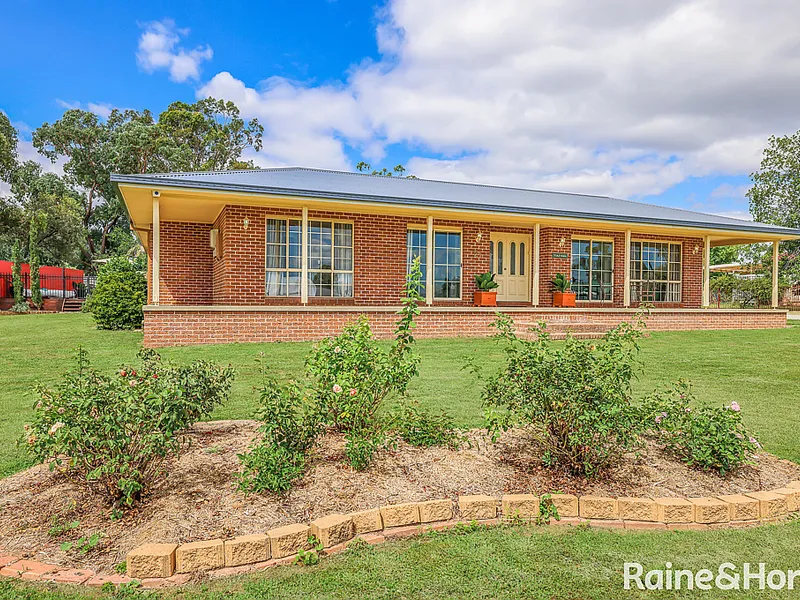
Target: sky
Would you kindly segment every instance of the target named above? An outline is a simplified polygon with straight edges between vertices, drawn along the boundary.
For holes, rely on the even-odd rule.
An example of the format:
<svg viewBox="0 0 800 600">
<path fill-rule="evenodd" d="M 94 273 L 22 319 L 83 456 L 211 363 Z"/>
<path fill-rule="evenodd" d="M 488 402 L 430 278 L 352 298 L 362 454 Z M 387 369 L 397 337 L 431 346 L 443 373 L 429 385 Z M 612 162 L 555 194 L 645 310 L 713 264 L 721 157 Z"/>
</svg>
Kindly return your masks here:
<svg viewBox="0 0 800 600">
<path fill-rule="evenodd" d="M 745 193 L 770 135 L 785 135 L 800 129 L 800 38 L 796 33 L 800 4 L 794 0 L 658 0 L 389 0 L 381 3 L 353 0 L 262 1 L 257 3 L 192 1 L 80 2 L 15 0 L 4 7 L 0 21 L 0 108 L 20 131 L 22 157 L 40 160 L 30 143 L 30 133 L 42 123 L 57 120 L 68 107 L 81 107 L 105 115 L 114 107 L 162 111 L 174 100 L 192 101 L 208 96 L 235 101 L 246 118 L 258 118 L 265 128 L 264 149 L 247 157 L 264 167 L 299 165 L 352 171 L 361 159 L 381 168 L 401 164 L 418 177 L 606 195 L 749 219 Z"/>
</svg>

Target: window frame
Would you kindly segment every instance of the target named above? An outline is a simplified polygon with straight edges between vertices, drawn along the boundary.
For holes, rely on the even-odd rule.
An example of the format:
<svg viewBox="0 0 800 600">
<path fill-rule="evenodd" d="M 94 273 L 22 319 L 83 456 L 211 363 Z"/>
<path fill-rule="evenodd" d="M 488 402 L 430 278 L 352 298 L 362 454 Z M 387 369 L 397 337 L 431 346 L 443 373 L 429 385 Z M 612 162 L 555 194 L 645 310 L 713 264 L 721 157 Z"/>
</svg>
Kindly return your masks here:
<svg viewBox="0 0 800 600">
<path fill-rule="evenodd" d="M 264 292 L 265 298 L 272 299 L 285 299 L 300 298 L 302 294 L 302 262 L 303 250 L 302 246 L 303 236 L 303 222 L 301 216 L 271 215 L 266 215 L 264 222 L 264 242 L 265 246 L 264 259 Z M 267 250 L 269 243 L 267 240 L 268 224 L 269 220 L 282 221 L 286 224 L 286 268 L 272 268 L 267 266 L 268 260 L 268 254 Z M 300 225 L 300 268 L 289 268 L 290 256 L 290 221 L 297 221 Z M 268 287 L 267 274 L 268 272 L 283 273 L 287 273 L 287 295 L 271 295 L 267 293 L 267 285 Z M 288 294 L 290 273 L 300 273 L 300 293 L 293 295 Z"/>
<path fill-rule="evenodd" d="M 457 227 L 439 226 L 434 226 L 432 239 L 427 242 L 432 245 L 432 255 L 433 261 L 431 274 L 432 294 L 432 298 L 433 302 L 458 302 L 462 301 L 464 292 L 463 261 L 463 252 L 464 236 L 462 228 Z M 435 276 L 436 260 L 435 255 L 436 251 L 435 240 L 437 233 L 459 233 L 459 262 L 458 266 L 460 270 L 459 293 L 459 297 L 436 297 L 436 280 Z"/>
<path fill-rule="evenodd" d="M 684 254 L 684 244 L 683 240 L 678 241 L 660 238 L 654 239 L 631 238 L 630 242 L 631 246 L 635 243 L 667 244 L 667 280 L 646 280 L 641 278 L 642 255 L 640 254 L 639 262 L 640 266 L 640 279 L 634 279 L 632 271 L 633 255 L 632 247 L 628 249 L 631 257 L 627 265 L 630 291 L 631 297 L 631 302 L 643 303 L 668 304 L 683 304 L 683 286 L 684 266 L 683 262 Z M 633 300 L 633 287 L 634 283 L 644 283 L 647 282 L 662 282 L 667 284 L 667 293 L 669 296 L 669 284 L 678 284 L 678 300 L 642 300 L 641 297 L 637 300 Z M 680 278 L 677 280 L 670 279 L 670 272 L 669 249 L 670 244 L 679 246 L 680 268 Z"/>
<path fill-rule="evenodd" d="M 615 259 L 615 245 L 616 241 L 613 237 L 597 236 L 589 236 L 577 234 L 573 234 L 570 239 L 570 281 L 572 281 L 572 261 L 573 255 L 572 246 L 574 241 L 588 241 L 590 250 L 589 258 L 590 262 L 588 271 L 589 275 L 589 284 L 588 282 L 589 295 L 589 299 L 578 299 L 576 296 L 576 302 L 581 303 L 589 303 L 614 304 L 614 293 L 616 268 Z M 609 298 L 604 300 L 595 300 L 591 299 L 592 275 L 591 261 L 592 255 L 591 250 L 592 242 L 611 243 L 611 293 Z"/>
<path fill-rule="evenodd" d="M 312 269 L 307 263 L 308 285 L 307 289 L 310 293 L 310 287 L 311 283 L 310 278 L 312 273 L 331 273 L 331 296 L 308 295 L 309 300 L 313 298 L 352 299 L 355 297 L 355 225 L 353 220 L 343 219 L 315 218 L 310 217 L 307 219 L 308 227 L 307 237 L 308 247 L 306 250 L 306 258 L 307 262 L 311 259 L 309 249 L 310 251 L 311 240 L 310 223 L 314 222 L 327 223 L 331 223 L 331 269 Z M 351 270 L 336 269 L 336 258 L 335 254 L 336 242 L 336 233 L 335 224 L 346 224 L 351 226 Z M 352 291 L 350 296 L 337 296 L 334 294 L 336 274 L 350 274 L 352 278 Z"/>
<path fill-rule="evenodd" d="M 426 266 L 422 272 L 422 276 L 420 286 L 418 292 L 425 300 L 427 292 L 427 271 L 428 267 L 427 262 L 428 234 L 427 224 L 408 223 L 406 233 L 406 276 L 410 275 L 411 259 L 409 251 L 411 247 L 409 244 L 409 234 L 415 233 L 418 234 L 424 234 L 425 238 L 425 245 L 422 249 L 421 259 L 420 264 Z"/>
<path fill-rule="evenodd" d="M 264 242 L 265 246 L 264 259 L 264 289 L 265 298 L 274 299 L 289 299 L 302 297 L 302 287 L 304 283 L 302 276 L 304 270 L 307 276 L 305 284 L 307 290 L 310 290 L 310 278 L 312 273 L 331 273 L 331 296 L 315 296 L 309 295 L 308 298 L 354 299 L 355 295 L 355 221 L 346 219 L 308 218 L 306 223 L 316 222 L 331 223 L 331 269 L 312 269 L 307 265 L 303 265 L 304 256 L 307 263 L 310 259 L 309 251 L 311 242 L 310 231 L 310 225 L 307 226 L 308 231 L 303 231 L 304 222 L 302 216 L 292 216 L 267 214 L 264 221 Z M 285 221 L 287 228 L 287 264 L 287 268 L 267 268 L 267 225 L 269 220 Z M 280 296 L 267 294 L 267 272 L 296 272 L 300 273 L 300 294 Z M 335 269 L 335 227 L 337 223 L 351 225 L 351 270 Z M 289 269 L 289 226 L 290 221 L 300 221 L 300 269 Z M 348 296 L 333 296 L 334 274 L 350 274 L 352 278 L 352 293 Z M 303 248 L 303 242 L 304 236 L 308 247 Z M 287 291 L 288 289 L 288 274 L 287 276 Z"/>
</svg>

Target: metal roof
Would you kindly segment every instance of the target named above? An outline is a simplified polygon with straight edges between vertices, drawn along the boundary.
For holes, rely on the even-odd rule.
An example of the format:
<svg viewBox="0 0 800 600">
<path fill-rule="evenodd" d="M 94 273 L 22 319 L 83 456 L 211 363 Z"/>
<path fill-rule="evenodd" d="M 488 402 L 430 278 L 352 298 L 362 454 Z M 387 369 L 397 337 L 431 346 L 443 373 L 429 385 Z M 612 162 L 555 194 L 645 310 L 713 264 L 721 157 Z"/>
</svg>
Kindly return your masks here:
<svg viewBox="0 0 800 600">
<path fill-rule="evenodd" d="M 136 175 L 112 175 L 111 180 L 119 184 L 147 184 L 160 186 L 331 199 L 430 207 L 591 219 L 600 221 L 637 222 L 653 224 L 794 236 L 800 236 L 800 230 L 749 221 L 603 196 L 495 186 L 482 184 L 450 182 L 412 178 L 389 177 L 300 167 L 270 169 Z"/>
</svg>

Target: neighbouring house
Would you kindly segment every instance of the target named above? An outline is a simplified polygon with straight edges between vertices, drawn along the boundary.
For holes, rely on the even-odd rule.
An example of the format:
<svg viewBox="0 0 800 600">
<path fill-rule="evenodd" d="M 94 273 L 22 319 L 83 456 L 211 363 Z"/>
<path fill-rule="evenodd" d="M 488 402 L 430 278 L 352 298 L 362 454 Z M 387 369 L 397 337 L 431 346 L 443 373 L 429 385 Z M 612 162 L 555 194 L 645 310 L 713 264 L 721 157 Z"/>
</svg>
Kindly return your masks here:
<svg viewBox="0 0 800 600">
<path fill-rule="evenodd" d="M 63 309 L 66 301 L 71 300 L 82 301 L 85 296 L 86 289 L 84 272 L 78 269 L 50 266 L 40 266 L 39 272 L 42 295 L 45 300 L 45 309 L 59 311 Z M 7 310 L 13 306 L 14 299 L 13 280 L 13 263 L 9 261 L 0 261 L 0 310 Z M 30 281 L 30 266 L 26 262 L 20 265 L 23 294 L 27 299 L 31 296 Z"/>
<path fill-rule="evenodd" d="M 768 242 L 800 238 L 800 230 L 606 197 L 471 184 L 377 176 L 303 168 L 280 168 L 263 170 L 112 176 L 127 206 L 133 228 L 147 250 L 149 261 L 149 304 L 145 307 L 144 338 L 147 346 L 233 342 L 313 340 L 329 335 L 360 314 L 367 314 L 377 335 L 390 337 L 411 257 L 419 256 L 425 279 L 420 291 L 425 299 L 417 325 L 418 337 L 488 336 L 496 308 L 473 307 L 474 276 L 489 271 L 496 273 L 498 306 L 523 326 L 545 319 L 553 330 L 595 335 L 628 318 L 642 302 L 654 305 L 648 325 L 651 329 L 782 328 L 787 323 L 775 290 L 772 310 L 720 310 L 709 308 L 709 257 L 711 246 Z M 554 308 L 550 280 L 557 272 L 567 274 L 577 295 L 576 308 Z"/>
</svg>

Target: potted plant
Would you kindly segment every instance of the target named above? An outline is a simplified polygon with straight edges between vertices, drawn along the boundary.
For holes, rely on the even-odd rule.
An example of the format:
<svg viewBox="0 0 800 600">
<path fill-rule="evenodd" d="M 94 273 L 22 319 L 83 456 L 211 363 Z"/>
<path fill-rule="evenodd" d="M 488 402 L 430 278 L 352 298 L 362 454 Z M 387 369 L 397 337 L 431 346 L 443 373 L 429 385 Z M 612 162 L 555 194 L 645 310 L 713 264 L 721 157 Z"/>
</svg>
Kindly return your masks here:
<svg viewBox="0 0 800 600">
<path fill-rule="evenodd" d="M 558 273 L 552 278 L 551 283 L 553 287 L 553 307 L 576 307 L 576 296 L 575 292 L 571 291 L 571 282 L 567 275 L 563 273 Z"/>
<path fill-rule="evenodd" d="M 494 281 L 495 275 L 490 272 L 474 276 L 478 289 L 474 295 L 474 306 L 497 306 L 497 294 L 496 290 L 500 285 Z"/>
</svg>

